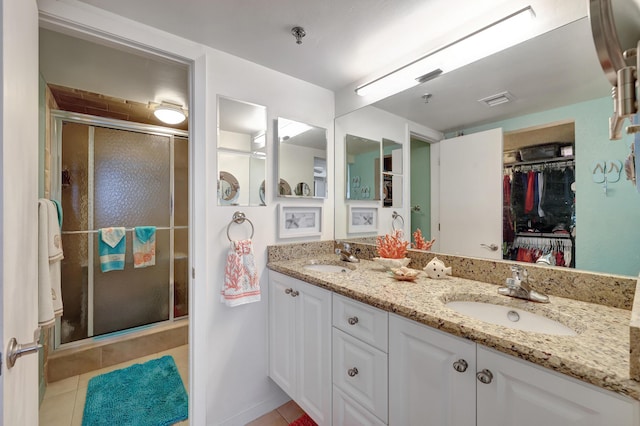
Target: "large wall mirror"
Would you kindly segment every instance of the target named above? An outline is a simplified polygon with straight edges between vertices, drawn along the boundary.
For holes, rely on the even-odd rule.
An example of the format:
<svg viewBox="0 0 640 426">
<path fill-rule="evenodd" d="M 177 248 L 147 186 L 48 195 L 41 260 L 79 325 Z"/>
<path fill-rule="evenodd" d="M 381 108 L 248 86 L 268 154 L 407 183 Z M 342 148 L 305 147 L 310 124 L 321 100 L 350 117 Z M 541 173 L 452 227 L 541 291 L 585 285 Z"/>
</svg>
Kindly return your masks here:
<svg viewBox="0 0 640 426">
<path fill-rule="evenodd" d="M 267 122 L 266 107 L 219 96 L 218 101 L 218 144 L 217 148 L 219 177 L 218 184 L 218 205 L 251 206 L 265 205 L 265 197 L 266 159 L 267 155 L 266 138 Z"/>
<path fill-rule="evenodd" d="M 575 191 L 568 196 L 575 196 L 574 214 L 576 229 L 573 254 L 576 269 L 637 277 L 640 272 L 640 227 L 636 225 L 640 210 L 640 196 L 633 185 L 625 179 L 624 172 L 617 174 L 617 165 L 624 162 L 630 152 L 633 136 L 626 135 L 620 141 L 609 141 L 608 120 L 614 110 L 610 96 L 611 85 L 600 67 L 593 43 L 589 19 L 584 17 L 506 50 L 407 90 L 336 118 L 336 192 L 347 187 L 349 176 L 338 173 L 342 160 L 347 167 L 348 159 L 339 157 L 345 134 L 364 134 L 362 129 L 375 128 L 377 132 L 367 134 L 367 138 L 380 140 L 393 132 L 405 135 L 390 138 L 406 147 L 413 136 L 428 142 L 430 152 L 423 164 L 403 164 L 404 185 L 411 188 L 405 194 L 413 194 L 415 188 L 428 188 L 430 230 L 422 229 L 426 239 L 437 238 L 433 251 L 438 252 L 445 236 L 439 233 L 441 207 L 456 201 L 465 220 L 473 221 L 479 230 L 487 220 L 502 222 L 502 204 L 495 206 L 496 217 L 487 218 L 477 213 L 481 204 L 489 202 L 483 198 L 456 200 L 455 194 L 441 191 L 443 174 L 438 164 L 445 144 L 450 155 L 464 154 L 452 145 L 459 135 L 472 135 L 498 128 L 500 140 L 490 162 L 498 169 L 491 172 L 494 182 L 488 185 L 500 204 L 503 199 L 504 148 L 502 139 L 505 134 L 509 138 L 525 130 L 530 131 L 571 122 L 574 140 L 544 141 L 572 145 L 572 152 L 566 155 L 557 150 L 554 156 L 571 155 L 564 167 L 571 167 L 575 177 Z M 343 209 L 339 205 L 345 199 L 336 197 L 335 239 L 346 239 L 362 237 L 347 232 Z M 474 170 L 454 161 L 448 169 L 464 184 L 475 179 Z M 411 231 L 411 208 L 425 205 L 405 198 L 403 213 L 406 224 L 405 235 Z M 490 95 L 505 92 L 507 102 L 491 107 L 478 101 Z M 386 121 L 388 129 L 381 127 L 380 114 L 395 117 Z M 377 234 L 390 232 L 384 218 Z M 502 251 L 502 232 L 496 242 L 499 259 Z M 496 258 L 490 247 L 486 247 L 484 258 Z M 417 179 L 416 169 L 431 170 Z M 432 94 L 427 104 L 423 97 L 425 91 Z M 605 172 L 604 179 L 600 174 L 599 163 Z M 460 255 L 480 256 L 458 251 Z M 607 170 L 613 170 L 608 178 Z"/>
<path fill-rule="evenodd" d="M 281 197 L 295 196 L 300 197 L 326 198 L 328 193 L 327 182 L 327 129 L 284 118 L 277 118 L 278 160 L 278 176 L 277 195 Z"/>
</svg>

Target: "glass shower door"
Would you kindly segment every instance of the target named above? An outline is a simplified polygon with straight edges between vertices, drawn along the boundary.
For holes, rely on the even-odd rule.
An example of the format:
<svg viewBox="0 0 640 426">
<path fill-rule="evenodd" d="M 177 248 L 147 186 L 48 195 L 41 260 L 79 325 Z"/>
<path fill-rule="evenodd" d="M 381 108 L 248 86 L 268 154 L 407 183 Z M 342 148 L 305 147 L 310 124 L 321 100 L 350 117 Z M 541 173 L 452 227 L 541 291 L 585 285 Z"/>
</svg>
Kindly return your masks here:
<svg viewBox="0 0 640 426">
<path fill-rule="evenodd" d="M 171 266 L 171 150 L 170 137 L 97 127 L 94 134 L 94 172 L 93 223 L 93 229 L 120 226 L 130 229 L 139 226 L 155 226 L 159 228 L 156 232 L 156 265 L 144 268 L 134 268 L 132 251 L 133 232 L 127 231 L 125 267 L 122 271 L 101 272 L 98 251 L 98 234 L 92 234 L 94 245 L 93 254 L 93 333 L 98 335 L 161 321 L 169 319 L 169 293 Z"/>
</svg>

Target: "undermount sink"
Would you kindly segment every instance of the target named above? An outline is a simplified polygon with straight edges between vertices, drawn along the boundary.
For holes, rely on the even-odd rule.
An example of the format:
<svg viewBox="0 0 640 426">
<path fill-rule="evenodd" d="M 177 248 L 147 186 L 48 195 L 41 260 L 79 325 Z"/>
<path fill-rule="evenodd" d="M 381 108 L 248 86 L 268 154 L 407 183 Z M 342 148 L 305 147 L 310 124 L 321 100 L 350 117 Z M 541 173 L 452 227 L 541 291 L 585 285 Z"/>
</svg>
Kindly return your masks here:
<svg viewBox="0 0 640 426">
<path fill-rule="evenodd" d="M 557 321 L 538 314 L 532 313 L 524 310 L 506 306 L 483 302 L 469 301 L 453 301 L 446 303 L 447 307 L 457 312 L 482 321 L 518 330 L 540 333 L 553 335 L 576 336 L 578 332 Z"/>
<path fill-rule="evenodd" d="M 352 271 L 346 266 L 331 264 L 318 263 L 316 264 L 309 264 L 304 266 L 304 270 L 305 269 L 318 272 L 333 273 L 347 273 Z"/>
</svg>

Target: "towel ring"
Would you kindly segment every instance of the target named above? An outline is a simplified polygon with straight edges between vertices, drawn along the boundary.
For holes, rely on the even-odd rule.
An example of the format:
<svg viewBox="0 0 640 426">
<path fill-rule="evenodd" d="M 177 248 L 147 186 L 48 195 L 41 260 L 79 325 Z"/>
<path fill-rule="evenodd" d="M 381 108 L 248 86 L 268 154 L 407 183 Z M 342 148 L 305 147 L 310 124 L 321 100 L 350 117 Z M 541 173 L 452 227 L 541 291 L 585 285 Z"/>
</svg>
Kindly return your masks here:
<svg viewBox="0 0 640 426">
<path fill-rule="evenodd" d="M 236 211 L 233 215 L 231 222 L 228 224 L 227 229 L 227 236 L 229 240 L 229 241 L 233 241 L 230 236 L 230 228 L 234 223 L 237 224 L 241 224 L 245 222 L 245 221 L 249 223 L 251 227 L 251 234 L 249 238 L 252 239 L 254 235 L 254 226 L 250 219 L 248 219 L 244 213 L 239 211 Z"/>
<path fill-rule="evenodd" d="M 401 222 L 402 223 L 401 228 L 403 228 L 405 224 L 403 216 L 402 216 L 395 211 L 392 214 L 392 230 L 395 231 L 397 230 L 395 224 L 395 223 L 398 218 Z"/>
</svg>

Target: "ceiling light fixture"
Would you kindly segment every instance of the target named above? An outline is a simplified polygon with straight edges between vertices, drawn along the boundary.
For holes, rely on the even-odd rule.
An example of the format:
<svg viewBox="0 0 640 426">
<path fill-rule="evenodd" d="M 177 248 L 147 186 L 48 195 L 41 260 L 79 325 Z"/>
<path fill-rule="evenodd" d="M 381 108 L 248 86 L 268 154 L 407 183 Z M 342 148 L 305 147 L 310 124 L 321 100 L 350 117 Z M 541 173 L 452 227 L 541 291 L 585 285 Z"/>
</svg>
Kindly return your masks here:
<svg viewBox="0 0 640 426">
<path fill-rule="evenodd" d="M 433 51 L 422 57 L 402 67 L 372 81 L 357 87 L 354 91 L 361 96 L 388 96 L 433 79 L 442 74 L 446 73 L 515 45 L 526 40 L 531 37 L 530 30 L 535 13 L 530 5 L 456 41 Z"/>
<path fill-rule="evenodd" d="M 186 119 L 186 115 L 184 109 L 179 105 L 164 101 L 159 105 L 155 107 L 154 113 L 155 117 L 161 121 L 167 124 L 173 125 L 181 123 Z"/>
</svg>

